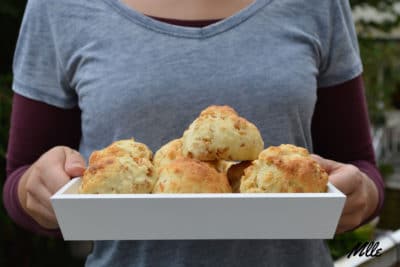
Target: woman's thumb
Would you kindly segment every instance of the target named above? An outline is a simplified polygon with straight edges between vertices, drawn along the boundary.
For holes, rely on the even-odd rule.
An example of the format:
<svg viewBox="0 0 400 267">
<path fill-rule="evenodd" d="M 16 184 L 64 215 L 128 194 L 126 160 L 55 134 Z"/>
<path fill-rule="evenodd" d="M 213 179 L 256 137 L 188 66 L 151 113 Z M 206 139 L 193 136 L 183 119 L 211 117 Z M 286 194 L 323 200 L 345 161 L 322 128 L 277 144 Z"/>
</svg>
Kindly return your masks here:
<svg viewBox="0 0 400 267">
<path fill-rule="evenodd" d="M 86 164 L 84 159 L 78 151 L 71 149 L 66 149 L 65 154 L 66 152 L 65 164 L 64 168 L 67 174 L 71 177 L 82 176 L 85 169 Z"/>
</svg>

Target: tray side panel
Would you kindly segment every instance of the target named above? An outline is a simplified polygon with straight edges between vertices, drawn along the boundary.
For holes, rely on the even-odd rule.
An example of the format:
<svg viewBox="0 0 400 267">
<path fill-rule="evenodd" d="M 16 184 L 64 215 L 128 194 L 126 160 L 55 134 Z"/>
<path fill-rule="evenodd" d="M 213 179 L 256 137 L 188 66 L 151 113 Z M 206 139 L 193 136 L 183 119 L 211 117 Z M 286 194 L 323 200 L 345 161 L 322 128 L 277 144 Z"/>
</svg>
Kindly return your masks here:
<svg viewBox="0 0 400 267">
<path fill-rule="evenodd" d="M 172 198 L 132 199 L 65 199 L 51 198 L 65 240 L 133 240 L 188 239 L 297 239 L 332 238 L 344 203 L 345 198 L 340 196 L 333 198 L 267 198 L 235 198 L 231 199 L 217 198 L 198 198 L 176 199 Z"/>
</svg>

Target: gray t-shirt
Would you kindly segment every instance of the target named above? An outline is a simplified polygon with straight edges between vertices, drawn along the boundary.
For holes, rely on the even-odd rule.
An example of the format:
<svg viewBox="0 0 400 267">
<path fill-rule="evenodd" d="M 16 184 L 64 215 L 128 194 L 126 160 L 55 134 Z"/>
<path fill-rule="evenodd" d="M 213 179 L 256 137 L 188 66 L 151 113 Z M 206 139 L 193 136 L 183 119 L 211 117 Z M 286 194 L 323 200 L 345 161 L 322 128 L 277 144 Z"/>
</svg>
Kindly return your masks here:
<svg viewBox="0 0 400 267">
<path fill-rule="evenodd" d="M 133 137 L 138 141 L 146 143 L 154 151 L 169 140 L 180 137 L 191 121 L 207 106 L 213 104 L 224 104 L 232 106 L 243 116 L 258 125 L 267 146 L 290 143 L 312 149 L 310 126 L 316 98 L 316 89 L 341 83 L 361 74 L 362 68 L 348 0 L 259 0 L 232 16 L 204 28 L 181 27 L 154 20 L 133 10 L 117 0 L 29 0 L 26 10 L 15 55 L 13 89 L 21 95 L 63 108 L 69 108 L 78 105 L 82 111 L 82 135 L 80 151 L 86 159 L 93 150 L 103 148 L 115 140 Z M 328 266 L 332 264 L 329 252 L 322 240 L 206 240 L 202 241 L 113 241 L 95 242 L 94 252 L 87 258 L 87 266 Z"/>
</svg>

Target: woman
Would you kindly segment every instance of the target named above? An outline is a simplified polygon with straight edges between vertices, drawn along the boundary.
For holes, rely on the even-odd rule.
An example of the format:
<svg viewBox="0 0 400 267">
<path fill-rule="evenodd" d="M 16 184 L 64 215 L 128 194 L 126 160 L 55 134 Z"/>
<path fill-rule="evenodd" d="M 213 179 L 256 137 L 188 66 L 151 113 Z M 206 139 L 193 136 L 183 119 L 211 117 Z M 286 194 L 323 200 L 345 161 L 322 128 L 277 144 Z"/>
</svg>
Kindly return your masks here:
<svg viewBox="0 0 400 267">
<path fill-rule="evenodd" d="M 322 157 L 314 156 L 329 173 L 331 182 L 348 196 L 337 230 L 338 233 L 352 229 L 376 216 L 381 208 L 383 199 L 383 185 L 374 160 L 361 76 L 362 68 L 348 1 L 342 0 L 282 0 L 228 1 L 194 0 L 190 1 L 88 0 L 30 0 L 26 10 L 14 59 L 14 102 L 8 156 L 9 175 L 4 190 L 5 202 L 10 215 L 20 225 L 39 233 L 58 235 L 57 222 L 48 198 L 72 177 L 82 175 L 86 160 L 93 150 L 103 148 L 114 140 L 132 137 L 155 150 L 168 141 L 178 137 L 203 108 L 212 104 L 228 104 L 258 126 L 267 146 L 290 143 L 305 147 Z M 95 242 L 94 250 L 87 260 L 87 266 L 325 266 L 333 264 L 323 240 L 191 240 L 187 241 L 107 241 Z"/>
</svg>

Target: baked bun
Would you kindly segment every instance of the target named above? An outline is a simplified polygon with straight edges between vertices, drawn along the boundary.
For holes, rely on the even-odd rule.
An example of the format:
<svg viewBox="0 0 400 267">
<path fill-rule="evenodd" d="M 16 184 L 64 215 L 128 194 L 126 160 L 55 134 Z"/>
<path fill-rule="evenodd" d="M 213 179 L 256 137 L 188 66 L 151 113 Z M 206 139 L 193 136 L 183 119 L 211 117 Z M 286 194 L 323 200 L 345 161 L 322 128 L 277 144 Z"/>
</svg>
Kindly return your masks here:
<svg viewBox="0 0 400 267">
<path fill-rule="evenodd" d="M 96 151 L 90 156 L 88 168 L 85 170 L 79 190 L 79 193 L 95 194 L 114 193 L 150 193 L 154 185 L 156 178 L 154 174 L 153 165 L 151 161 L 151 156 L 152 152 L 143 144 L 135 142 L 132 140 L 123 140 L 115 142 L 109 146 L 102 150 Z"/>
<path fill-rule="evenodd" d="M 259 131 L 256 126 L 240 116 L 229 106 L 210 106 L 201 112 L 199 116 L 189 127 L 184 133 L 182 138 L 183 144 L 182 150 L 183 156 L 205 161 L 220 160 L 230 160 L 234 161 L 253 160 L 257 158 L 258 154 L 262 151 L 264 144 Z"/>
<path fill-rule="evenodd" d="M 244 161 L 239 163 L 231 165 L 227 171 L 227 176 L 230 184 L 234 193 L 238 193 L 240 192 L 239 188 L 240 189 L 241 178 L 244 174 L 245 169 L 251 165 L 251 161 Z"/>
<path fill-rule="evenodd" d="M 169 142 L 160 148 L 155 154 L 153 160 L 153 164 L 158 174 L 162 167 L 179 158 L 183 158 L 182 147 L 182 139 L 176 139 Z M 217 171 L 222 173 L 226 173 L 228 166 L 229 168 L 229 164 L 227 161 L 219 160 L 212 161 L 206 161 L 205 163 L 217 170 Z"/>
<path fill-rule="evenodd" d="M 210 166 L 217 170 L 219 172 L 225 174 L 227 174 L 227 172 L 230 166 L 234 164 L 235 164 L 235 162 L 222 160 L 216 160 L 212 161 L 203 161 L 206 163 Z"/>
<path fill-rule="evenodd" d="M 231 193 L 232 191 L 226 176 L 208 165 L 208 164 L 194 159 L 186 158 L 178 158 L 163 167 L 160 171 L 159 177 L 153 189 L 153 193 Z"/>
<path fill-rule="evenodd" d="M 258 160 L 253 161 L 251 166 L 245 169 L 244 175 L 241 179 L 240 192 L 245 193 L 272 192 L 276 193 L 289 192 L 293 193 L 312 192 L 326 192 L 327 189 L 328 175 L 310 155 L 306 149 L 288 144 L 284 144 L 277 147 L 272 146 L 260 153 Z"/>
<path fill-rule="evenodd" d="M 152 159 L 152 152 L 145 144 L 137 142 L 132 138 L 131 139 L 119 140 L 114 142 L 110 145 L 102 150 L 95 151 L 90 155 L 89 162 L 89 166 L 92 162 L 96 162 L 98 159 L 110 156 L 112 157 L 125 156 L 129 156 L 133 158 L 144 158 L 150 160 Z"/>
<path fill-rule="evenodd" d="M 153 164 L 158 173 L 162 167 L 179 158 L 183 157 L 182 150 L 182 140 L 180 139 L 174 139 L 161 147 L 155 154 L 153 160 Z"/>
</svg>

